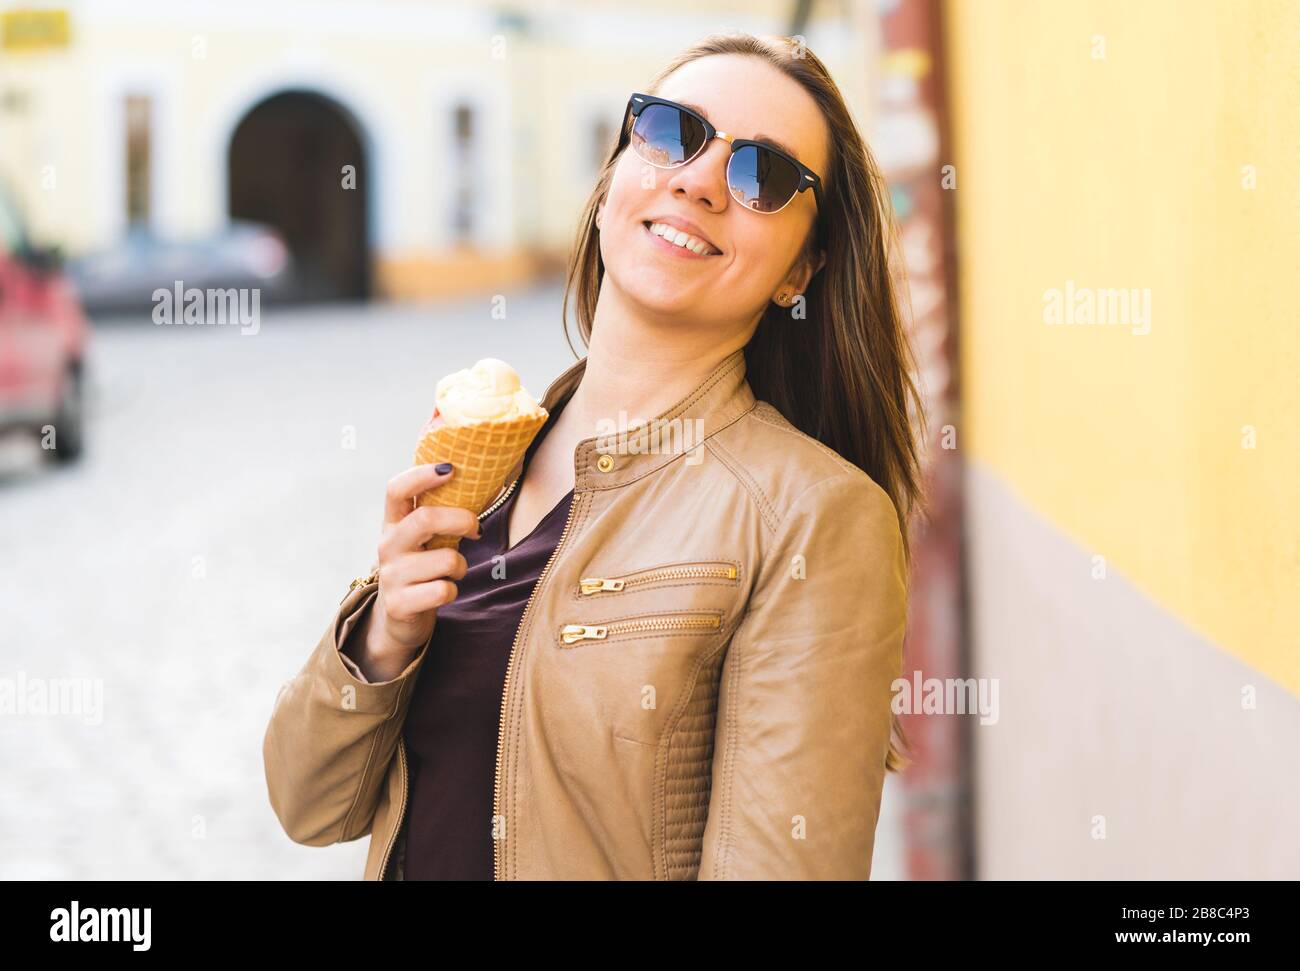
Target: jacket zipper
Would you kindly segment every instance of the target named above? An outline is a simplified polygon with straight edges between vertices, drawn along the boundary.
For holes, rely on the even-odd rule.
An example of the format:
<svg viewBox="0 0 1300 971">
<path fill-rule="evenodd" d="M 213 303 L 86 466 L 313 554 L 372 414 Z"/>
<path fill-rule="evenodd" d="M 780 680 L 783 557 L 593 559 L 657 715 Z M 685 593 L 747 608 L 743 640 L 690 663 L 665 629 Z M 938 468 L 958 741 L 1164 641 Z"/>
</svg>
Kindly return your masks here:
<svg viewBox="0 0 1300 971">
<path fill-rule="evenodd" d="M 507 500 L 513 491 L 519 480 L 518 476 L 516 479 L 512 481 L 504 493 L 494 503 L 477 516 L 480 521 L 497 509 L 503 503 Z"/>
<path fill-rule="evenodd" d="M 568 624 L 561 629 L 561 637 L 565 644 L 571 644 L 583 639 L 604 639 L 610 634 L 644 631 L 654 631 L 683 629 L 716 630 L 721 626 L 721 615 L 669 615 L 660 614 L 597 625 Z"/>
<path fill-rule="evenodd" d="M 390 857 L 402 825 L 408 793 L 407 766 L 404 745 L 404 739 L 399 736 L 398 747 L 399 769 L 402 780 L 402 799 L 397 816 L 397 822 L 389 839 L 383 858 L 379 872 L 379 880 L 383 881 Z M 490 514 L 508 499 L 519 481 L 516 477 L 499 499 L 477 517 L 480 521 Z"/>
<path fill-rule="evenodd" d="M 500 821 L 501 777 L 503 750 L 502 741 L 504 737 L 508 692 L 515 661 L 516 649 L 530 609 L 554 561 L 560 552 L 571 525 L 574 509 L 578 502 L 578 495 L 576 491 L 570 503 L 563 530 L 555 547 L 539 575 L 527 600 L 509 654 L 500 710 L 494 783 L 493 818 Z M 502 880 L 501 850 L 507 836 L 503 834 L 501 839 L 493 839 L 494 880 Z M 506 820 L 506 834 L 510 823 Z"/>
<path fill-rule="evenodd" d="M 396 819 L 396 824 L 390 837 L 380 866 L 378 880 L 384 880 L 390 856 L 401 828 L 408 794 L 407 790 L 408 786 L 406 756 L 404 746 L 404 740 L 399 734 L 398 747 L 399 771 L 402 783 L 402 797 Z"/>
<path fill-rule="evenodd" d="M 580 580 L 580 589 L 583 596 L 608 591 L 622 591 L 625 587 L 665 580 L 693 577 L 714 577 L 728 579 L 736 579 L 738 574 L 735 566 L 731 564 L 722 564 L 714 566 L 698 564 L 690 564 L 643 571 L 608 578 L 596 577 L 588 577 Z"/>
</svg>

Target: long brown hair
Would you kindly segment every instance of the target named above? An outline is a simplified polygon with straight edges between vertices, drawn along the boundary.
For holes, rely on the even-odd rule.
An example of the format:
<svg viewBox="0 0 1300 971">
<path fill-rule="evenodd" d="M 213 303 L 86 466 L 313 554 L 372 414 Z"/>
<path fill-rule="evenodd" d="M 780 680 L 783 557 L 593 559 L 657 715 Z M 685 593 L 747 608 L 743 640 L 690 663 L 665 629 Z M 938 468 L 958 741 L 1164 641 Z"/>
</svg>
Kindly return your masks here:
<svg viewBox="0 0 1300 971">
<path fill-rule="evenodd" d="M 821 109 L 829 130 L 829 165 L 823 174 L 825 263 L 805 290 L 805 320 L 791 321 L 789 310 L 770 302 L 745 349 L 746 377 L 755 396 L 772 404 L 796 427 L 864 470 L 891 498 L 898 516 L 907 563 L 911 563 L 909 523 L 924 507 L 919 438 L 925 428 L 924 405 L 913 378 L 915 366 L 896 297 L 890 253 L 896 249 L 897 234 L 886 183 L 824 63 L 794 39 L 729 33 L 710 35 L 682 52 L 643 90 L 654 95 L 665 80 L 687 62 L 710 55 L 733 54 L 758 57 L 802 85 Z M 569 261 L 563 307 L 565 322 L 572 291 L 582 342 L 589 342 L 604 269 L 595 219 L 599 204 L 605 199 L 618 158 L 616 139 L 579 221 L 578 237 Z M 891 772 L 904 768 L 909 744 L 895 713 L 886 765 Z M 817 245 L 816 232 L 809 231 L 802 256 L 813 259 Z"/>
</svg>

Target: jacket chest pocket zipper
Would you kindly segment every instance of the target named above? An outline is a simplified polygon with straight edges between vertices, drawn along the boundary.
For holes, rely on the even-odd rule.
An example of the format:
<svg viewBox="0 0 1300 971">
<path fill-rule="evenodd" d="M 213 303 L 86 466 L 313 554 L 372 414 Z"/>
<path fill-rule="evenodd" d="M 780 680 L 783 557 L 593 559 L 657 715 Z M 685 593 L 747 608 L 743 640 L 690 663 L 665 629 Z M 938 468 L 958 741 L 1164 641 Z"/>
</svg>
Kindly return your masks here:
<svg viewBox="0 0 1300 971">
<path fill-rule="evenodd" d="M 721 614 L 681 614 L 671 615 L 663 614 L 629 618 L 598 625 L 568 624 L 562 628 L 560 634 L 562 642 L 566 645 L 589 639 L 603 640 L 612 635 L 637 632 L 675 631 L 704 633 L 720 629 L 722 621 Z"/>
<path fill-rule="evenodd" d="M 695 578 L 733 580 L 738 578 L 738 568 L 733 564 L 720 561 L 671 565 L 609 577 L 588 577 L 580 579 L 580 593 L 585 596 L 606 592 L 617 592 L 642 586 Z"/>
</svg>

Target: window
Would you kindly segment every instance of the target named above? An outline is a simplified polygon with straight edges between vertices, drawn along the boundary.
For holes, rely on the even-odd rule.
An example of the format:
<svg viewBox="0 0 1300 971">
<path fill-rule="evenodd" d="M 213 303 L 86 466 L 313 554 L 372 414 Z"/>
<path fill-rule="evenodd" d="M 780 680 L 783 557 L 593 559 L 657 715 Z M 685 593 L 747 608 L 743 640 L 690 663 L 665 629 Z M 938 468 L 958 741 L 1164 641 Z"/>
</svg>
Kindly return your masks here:
<svg viewBox="0 0 1300 971">
<path fill-rule="evenodd" d="M 454 109 L 454 138 L 453 163 L 454 167 L 453 228 L 453 238 L 459 243 L 470 241 L 474 233 L 474 196 L 475 190 L 474 113 L 472 107 L 462 104 Z"/>
<path fill-rule="evenodd" d="M 125 168 L 126 188 L 126 210 L 128 225 L 148 224 L 150 216 L 150 161 L 152 105 L 149 97 L 141 95 L 128 95 L 125 100 L 126 142 L 126 163 Z"/>
</svg>

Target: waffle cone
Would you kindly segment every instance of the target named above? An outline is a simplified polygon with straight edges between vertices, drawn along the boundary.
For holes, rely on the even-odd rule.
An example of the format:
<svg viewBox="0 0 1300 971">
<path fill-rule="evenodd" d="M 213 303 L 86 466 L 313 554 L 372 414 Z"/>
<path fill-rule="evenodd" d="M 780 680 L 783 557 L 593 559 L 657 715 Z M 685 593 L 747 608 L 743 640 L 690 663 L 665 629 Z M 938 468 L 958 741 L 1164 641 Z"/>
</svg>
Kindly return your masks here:
<svg viewBox="0 0 1300 971">
<path fill-rule="evenodd" d="M 547 420 L 548 415 L 544 412 L 538 416 L 474 423 L 459 427 L 439 426 L 422 435 L 415 452 L 414 464 L 452 462 L 454 473 L 446 484 L 422 494 L 417 499 L 417 505 L 453 506 L 467 508 L 478 515 L 496 498 L 512 470 Z M 426 549 L 458 546 L 460 536 L 434 536 L 425 545 Z"/>
</svg>

